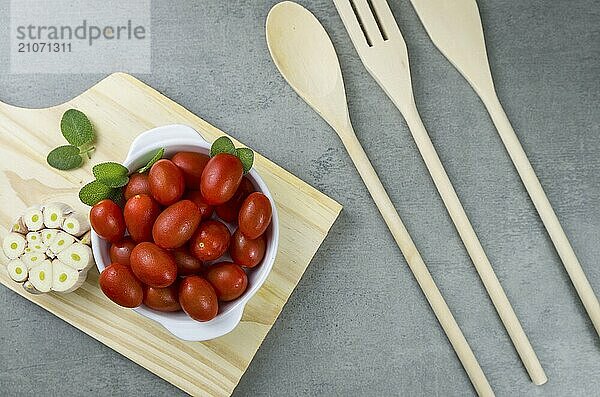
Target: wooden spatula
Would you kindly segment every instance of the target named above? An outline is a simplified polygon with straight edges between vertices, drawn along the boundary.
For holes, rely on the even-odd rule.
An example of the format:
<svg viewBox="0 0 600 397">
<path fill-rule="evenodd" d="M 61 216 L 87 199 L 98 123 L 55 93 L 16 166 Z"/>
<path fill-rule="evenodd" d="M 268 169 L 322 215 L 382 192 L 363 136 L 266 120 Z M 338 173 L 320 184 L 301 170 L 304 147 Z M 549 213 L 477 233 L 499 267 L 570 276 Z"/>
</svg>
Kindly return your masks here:
<svg viewBox="0 0 600 397">
<path fill-rule="evenodd" d="M 285 1 L 274 6 L 268 14 L 266 25 L 266 36 L 269 49 L 275 64 L 285 79 L 300 96 L 334 129 L 341 139 L 405 258 L 409 266 L 479 395 L 484 396 L 492 396 L 493 392 L 471 349 L 440 292 L 372 166 L 354 132 L 350 121 L 342 76 L 337 56 L 330 38 L 320 23 L 308 10 L 293 2 Z"/>
<path fill-rule="evenodd" d="M 495 273 L 443 166 L 419 115 L 413 96 L 408 54 L 405 42 L 386 0 L 333 0 L 361 60 L 369 72 L 387 94 L 403 115 L 424 161 L 453 222 L 494 305 L 525 367 L 534 383 L 540 385 L 547 381 L 546 375 Z"/>
<path fill-rule="evenodd" d="M 600 336 L 600 304 L 573 250 L 563 229 L 508 119 L 496 94 L 489 66 L 481 21 L 476 0 L 410 0 L 432 41 L 445 56 L 467 80 L 480 97 L 487 109 L 510 156 L 540 216 L 597 332 Z"/>
</svg>

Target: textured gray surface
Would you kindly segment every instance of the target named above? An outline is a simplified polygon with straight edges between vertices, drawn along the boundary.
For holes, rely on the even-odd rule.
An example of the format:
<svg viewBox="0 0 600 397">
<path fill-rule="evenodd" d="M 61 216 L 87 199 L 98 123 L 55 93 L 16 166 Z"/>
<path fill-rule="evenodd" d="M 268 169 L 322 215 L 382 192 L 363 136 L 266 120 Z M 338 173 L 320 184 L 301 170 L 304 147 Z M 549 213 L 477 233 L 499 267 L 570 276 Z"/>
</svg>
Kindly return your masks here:
<svg viewBox="0 0 600 397">
<path fill-rule="evenodd" d="M 270 61 L 264 38 L 264 19 L 273 1 L 153 2 L 153 72 L 139 78 L 339 201 L 346 207 L 237 388 L 235 395 L 380 395 L 384 394 L 457 396 L 470 395 L 474 390 L 336 136 L 287 86 Z M 330 1 L 303 1 L 324 24 L 338 50 L 347 87 L 352 115 L 357 133 L 498 395 L 588 396 L 596 393 L 600 370 L 600 342 L 480 101 L 464 80 L 431 44 L 408 1 L 390 1 L 410 51 L 417 104 L 445 167 L 547 373 L 550 382 L 540 388 L 531 384 L 486 294 L 429 177 L 402 118 L 362 66 Z M 600 111 L 600 3 L 593 0 L 561 1 L 479 1 L 492 69 L 501 100 L 594 288 L 600 293 L 600 209 Z M 0 385 L 3 395 L 176 395 L 178 390 L 62 321 L 5 289 L 0 287 Z M 7 57 L 0 58 L 0 101 L 30 107 L 42 107 L 66 101 L 101 79 L 102 75 L 8 75 Z M 0 0 L 0 54 L 8 50 L 8 0 Z"/>
</svg>

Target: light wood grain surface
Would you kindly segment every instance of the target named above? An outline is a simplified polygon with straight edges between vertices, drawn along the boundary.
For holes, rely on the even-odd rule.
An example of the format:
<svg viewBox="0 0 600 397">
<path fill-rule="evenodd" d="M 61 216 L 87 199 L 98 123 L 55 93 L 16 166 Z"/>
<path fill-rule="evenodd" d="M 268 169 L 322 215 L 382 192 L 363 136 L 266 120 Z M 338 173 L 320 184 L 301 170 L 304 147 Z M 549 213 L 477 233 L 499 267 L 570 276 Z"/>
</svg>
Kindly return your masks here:
<svg viewBox="0 0 600 397">
<path fill-rule="evenodd" d="M 38 296 L 28 295 L 20 286 L 9 279 L 4 266 L 0 267 L 1 283 L 190 394 L 228 396 L 233 391 L 341 210 L 341 205 L 258 154 L 254 164 L 274 195 L 281 224 L 279 250 L 272 272 L 263 286 L 247 305 L 240 325 L 230 334 L 208 342 L 185 342 L 177 339 L 156 323 L 110 302 L 97 287 L 98 271 L 91 271 L 87 282 L 77 292 L 66 295 L 51 294 Z M 76 199 L 79 188 L 91 178 L 90 165 L 107 160 L 122 161 L 130 144 L 139 133 L 157 126 L 176 123 L 187 124 L 198 130 L 210 141 L 224 133 L 128 74 L 117 73 L 109 76 L 84 93 L 65 104 L 45 109 L 23 109 L 0 103 L 0 197 L 3 203 L 0 207 L 0 235 L 4 235 L 14 216 L 30 205 L 55 199 L 69 203 L 81 210 L 88 210 Z M 63 111 L 71 107 L 84 111 L 94 124 L 98 137 L 93 158 L 79 170 L 62 172 L 51 169 L 45 162 L 46 155 L 52 148 L 65 143 L 58 128 Z"/>
</svg>

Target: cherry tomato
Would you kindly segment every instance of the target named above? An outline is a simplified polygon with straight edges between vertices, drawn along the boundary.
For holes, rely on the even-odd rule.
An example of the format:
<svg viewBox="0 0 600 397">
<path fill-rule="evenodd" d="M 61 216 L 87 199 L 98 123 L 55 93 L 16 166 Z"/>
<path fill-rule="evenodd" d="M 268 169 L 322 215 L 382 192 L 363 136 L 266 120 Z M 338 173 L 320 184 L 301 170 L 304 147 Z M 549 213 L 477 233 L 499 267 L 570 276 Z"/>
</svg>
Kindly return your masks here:
<svg viewBox="0 0 600 397">
<path fill-rule="evenodd" d="M 238 228 L 233 235 L 229 250 L 233 261 L 238 264 L 250 268 L 255 266 L 261 262 L 265 254 L 266 244 L 264 234 L 253 240 L 249 239 L 242 234 Z"/>
<path fill-rule="evenodd" d="M 229 246 L 231 236 L 228 228 L 221 222 L 214 220 L 211 220 L 201 223 L 196 232 L 190 241 L 190 251 L 196 258 L 202 261 L 207 261 L 216 260 L 226 252 Z"/>
<path fill-rule="evenodd" d="M 130 256 L 132 251 L 136 244 L 130 236 L 125 236 L 121 241 L 111 244 L 109 255 L 112 263 L 119 263 L 123 265 L 130 266 Z"/>
<path fill-rule="evenodd" d="M 201 192 L 197 190 L 192 190 L 183 195 L 183 199 L 189 200 L 193 202 L 197 205 L 201 215 L 201 220 L 205 220 L 208 219 L 212 216 L 214 208 L 206 202 L 206 201 L 202 196 Z"/>
<path fill-rule="evenodd" d="M 201 273 L 204 268 L 203 262 L 194 257 L 189 251 L 188 246 L 183 246 L 172 251 L 173 257 L 177 265 L 178 271 L 178 276 L 184 276 Z"/>
<path fill-rule="evenodd" d="M 154 199 L 163 205 L 167 206 L 172 204 L 179 200 L 183 194 L 185 189 L 185 183 L 183 173 L 172 161 L 165 159 L 161 159 L 152 166 L 149 173 L 149 183 L 150 191 Z"/>
<path fill-rule="evenodd" d="M 125 200 L 129 200 L 132 197 L 138 194 L 146 194 L 150 195 L 150 189 L 149 185 L 148 174 L 146 173 L 141 174 L 136 172 L 129 176 L 129 181 L 125 189 L 124 194 Z"/>
<path fill-rule="evenodd" d="M 233 197 L 225 203 L 220 205 L 215 208 L 217 215 L 222 219 L 227 222 L 233 222 L 237 220 L 239 211 L 243 202 L 247 196 L 255 190 L 253 184 L 247 177 L 243 177 L 239 187 Z"/>
<path fill-rule="evenodd" d="M 202 173 L 207 163 L 210 159 L 209 155 L 193 152 L 178 152 L 170 160 L 182 170 L 187 188 L 191 190 L 200 190 L 200 182 Z"/>
<path fill-rule="evenodd" d="M 179 301 L 178 294 L 179 286 L 177 282 L 176 282 L 169 286 L 164 288 L 159 288 L 147 286 L 144 289 L 143 303 L 150 308 L 162 312 L 174 312 L 182 310 Z"/>
<path fill-rule="evenodd" d="M 90 223 L 96 233 L 102 238 L 111 242 L 117 242 L 123 238 L 125 231 L 125 222 L 121 208 L 115 203 L 109 199 L 105 199 L 93 206 L 90 211 Z"/>
<path fill-rule="evenodd" d="M 125 205 L 124 210 L 124 217 L 127 228 L 133 240 L 137 242 L 152 241 L 152 231 L 154 223 L 161 212 L 160 206 L 153 198 L 145 194 L 137 195 L 129 199 Z"/>
<path fill-rule="evenodd" d="M 226 153 L 220 153 L 210 159 L 206 165 L 202 174 L 200 187 L 203 197 L 206 199 L 208 204 L 215 205 L 222 204 L 232 198 L 239 186 L 243 175 L 243 167 L 241 161 L 236 156 Z"/>
<path fill-rule="evenodd" d="M 272 213 L 271 203 L 265 195 L 259 192 L 256 192 L 249 195 L 244 201 L 240 210 L 238 217 L 239 230 L 247 237 L 251 239 L 255 239 L 264 233 L 271 221 Z"/>
<path fill-rule="evenodd" d="M 121 306 L 131 308 L 137 307 L 141 305 L 143 297 L 143 290 L 142 285 L 132 272 L 130 267 L 117 263 L 113 263 L 104 269 L 100 275 L 99 282 L 101 289 L 106 296 L 114 302 Z"/>
<path fill-rule="evenodd" d="M 207 272 L 206 277 L 214 288 L 219 300 L 224 301 L 230 301 L 236 299 L 244 293 L 248 284 L 247 276 L 243 269 L 237 264 L 229 262 L 221 262 L 210 267 Z"/>
<path fill-rule="evenodd" d="M 200 212 L 196 204 L 189 200 L 182 200 L 168 207 L 157 217 L 152 230 L 152 234 L 155 244 L 163 248 L 170 249 L 177 248 L 185 244 L 192 236 L 200 223 L 201 217 Z"/>
<path fill-rule="evenodd" d="M 134 274 L 144 283 L 150 286 L 162 288 L 170 285 L 177 279 L 177 266 L 171 254 L 167 251 L 150 242 L 142 242 L 135 247 L 132 252 L 130 258 L 131 268 Z"/>
<path fill-rule="evenodd" d="M 218 299 L 214 289 L 208 281 L 199 276 L 194 275 L 184 278 L 180 284 L 179 291 L 179 301 L 184 311 L 192 318 L 197 321 L 208 321 L 216 317 L 218 310 Z"/>
</svg>

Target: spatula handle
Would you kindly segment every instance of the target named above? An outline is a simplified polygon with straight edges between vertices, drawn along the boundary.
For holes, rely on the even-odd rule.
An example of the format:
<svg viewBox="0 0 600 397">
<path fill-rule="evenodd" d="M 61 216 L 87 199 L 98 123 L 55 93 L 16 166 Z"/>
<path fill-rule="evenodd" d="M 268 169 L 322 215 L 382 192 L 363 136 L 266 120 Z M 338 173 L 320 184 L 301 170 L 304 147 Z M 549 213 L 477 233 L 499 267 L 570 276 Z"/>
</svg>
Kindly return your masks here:
<svg viewBox="0 0 600 397">
<path fill-rule="evenodd" d="M 353 131 L 348 131 L 340 136 L 350 156 L 407 262 L 418 283 L 452 345 L 479 396 L 494 396 L 493 392 L 469 345 L 421 257 L 418 251 L 381 182 Z"/>
<path fill-rule="evenodd" d="M 547 197 L 501 105 L 496 95 L 490 95 L 482 98 L 487 109 L 509 154 L 550 237 L 579 296 L 598 334 L 600 335 L 600 304 L 589 282 Z"/>
<path fill-rule="evenodd" d="M 403 113 L 417 146 L 448 212 L 494 305 L 498 314 L 504 325 L 533 383 L 539 385 L 546 383 L 547 378 L 535 352 L 532 347 L 510 303 L 474 230 L 433 145 L 418 113 L 417 109 L 413 106 L 407 111 Z"/>
</svg>

